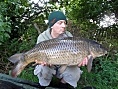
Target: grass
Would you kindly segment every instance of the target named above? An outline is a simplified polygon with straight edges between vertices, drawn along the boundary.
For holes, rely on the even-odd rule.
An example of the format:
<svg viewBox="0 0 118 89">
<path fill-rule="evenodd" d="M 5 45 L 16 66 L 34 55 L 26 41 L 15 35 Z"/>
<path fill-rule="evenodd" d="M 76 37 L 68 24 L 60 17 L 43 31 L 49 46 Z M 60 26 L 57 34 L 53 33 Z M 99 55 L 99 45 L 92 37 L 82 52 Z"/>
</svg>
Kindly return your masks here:
<svg viewBox="0 0 118 89">
<path fill-rule="evenodd" d="M 34 68 L 32 67 L 28 67 L 30 68 L 27 68 L 21 72 L 21 74 L 17 77 L 23 78 L 21 79 L 29 80 L 33 82 L 38 82 L 38 80 L 37 76 L 35 76 L 33 72 Z"/>
</svg>

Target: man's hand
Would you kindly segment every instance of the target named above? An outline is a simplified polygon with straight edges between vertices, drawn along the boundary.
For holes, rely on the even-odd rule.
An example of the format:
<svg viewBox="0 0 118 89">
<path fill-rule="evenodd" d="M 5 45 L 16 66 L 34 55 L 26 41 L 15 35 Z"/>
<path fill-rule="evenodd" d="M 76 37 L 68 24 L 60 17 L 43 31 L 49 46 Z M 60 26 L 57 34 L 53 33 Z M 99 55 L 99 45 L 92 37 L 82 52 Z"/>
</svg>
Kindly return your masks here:
<svg viewBox="0 0 118 89">
<path fill-rule="evenodd" d="M 43 66 L 47 65 L 47 63 L 42 61 L 39 61 L 35 60 L 35 64 L 43 65 Z"/>
<path fill-rule="evenodd" d="M 35 64 L 37 64 L 45 66 L 51 66 L 51 64 L 47 64 L 46 62 L 35 60 Z"/>
<path fill-rule="evenodd" d="M 84 66 L 88 64 L 88 61 L 91 55 L 88 55 L 88 57 L 84 58 L 84 60 L 77 66 L 81 67 L 79 66 Z"/>
</svg>

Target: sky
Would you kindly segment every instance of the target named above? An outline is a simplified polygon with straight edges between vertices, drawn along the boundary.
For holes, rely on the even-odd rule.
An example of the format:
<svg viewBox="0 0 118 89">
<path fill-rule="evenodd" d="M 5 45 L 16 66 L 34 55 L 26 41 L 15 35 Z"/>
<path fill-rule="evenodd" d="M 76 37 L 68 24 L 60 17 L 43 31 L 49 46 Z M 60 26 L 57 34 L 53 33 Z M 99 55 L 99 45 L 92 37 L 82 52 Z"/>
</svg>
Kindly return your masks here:
<svg viewBox="0 0 118 89">
<path fill-rule="evenodd" d="M 40 0 L 32 0 L 30 1 L 34 1 L 36 3 Z M 42 1 L 44 0 L 41 0 Z"/>
<path fill-rule="evenodd" d="M 115 20 L 116 21 L 115 15 L 113 14 L 109 15 L 111 16 L 105 15 L 102 21 L 100 21 L 100 26 L 107 27 L 114 24 L 115 22 L 116 24 Z"/>
<path fill-rule="evenodd" d="M 34 3 L 38 3 L 38 1 L 39 1 L 40 6 L 42 4 L 40 2 L 44 3 L 42 2 L 46 1 L 50 1 L 48 0 L 40 0 L 40 1 L 38 0 L 30 0 L 34 2 Z"/>
</svg>

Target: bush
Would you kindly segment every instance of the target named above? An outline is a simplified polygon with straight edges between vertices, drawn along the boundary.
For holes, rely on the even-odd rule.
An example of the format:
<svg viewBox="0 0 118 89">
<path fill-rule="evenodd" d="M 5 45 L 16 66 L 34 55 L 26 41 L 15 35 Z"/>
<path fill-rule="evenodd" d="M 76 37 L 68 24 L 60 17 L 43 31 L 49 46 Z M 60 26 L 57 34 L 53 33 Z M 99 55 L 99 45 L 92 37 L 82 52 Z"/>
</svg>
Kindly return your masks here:
<svg viewBox="0 0 118 89">
<path fill-rule="evenodd" d="M 85 86 L 93 86 L 97 88 L 98 89 L 117 89 L 118 87 L 117 82 L 118 84 L 118 68 L 117 70 L 118 66 L 118 55 L 114 55 L 114 59 L 113 60 L 111 56 L 103 57 L 98 58 L 94 60 L 93 64 L 93 68 L 91 72 L 89 74 L 84 66 L 84 68 L 82 68 L 83 70 L 84 71 L 82 76 L 78 84 L 78 86 L 79 88 Z"/>
</svg>

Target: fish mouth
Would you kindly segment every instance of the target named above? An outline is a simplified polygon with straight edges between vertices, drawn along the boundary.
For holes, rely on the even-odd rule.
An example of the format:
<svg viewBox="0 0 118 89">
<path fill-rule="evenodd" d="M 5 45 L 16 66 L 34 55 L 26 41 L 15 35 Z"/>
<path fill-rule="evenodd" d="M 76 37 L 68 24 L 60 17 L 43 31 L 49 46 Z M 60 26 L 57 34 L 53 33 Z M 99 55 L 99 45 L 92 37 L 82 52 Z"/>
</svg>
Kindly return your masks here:
<svg viewBox="0 0 118 89">
<path fill-rule="evenodd" d="M 104 55 L 106 55 L 108 53 L 105 49 Z"/>
<path fill-rule="evenodd" d="M 103 54 L 102 52 L 100 56 L 107 55 L 108 52 L 106 50 Z"/>
<path fill-rule="evenodd" d="M 105 51 L 105 55 L 106 54 L 109 52 Z"/>
</svg>

